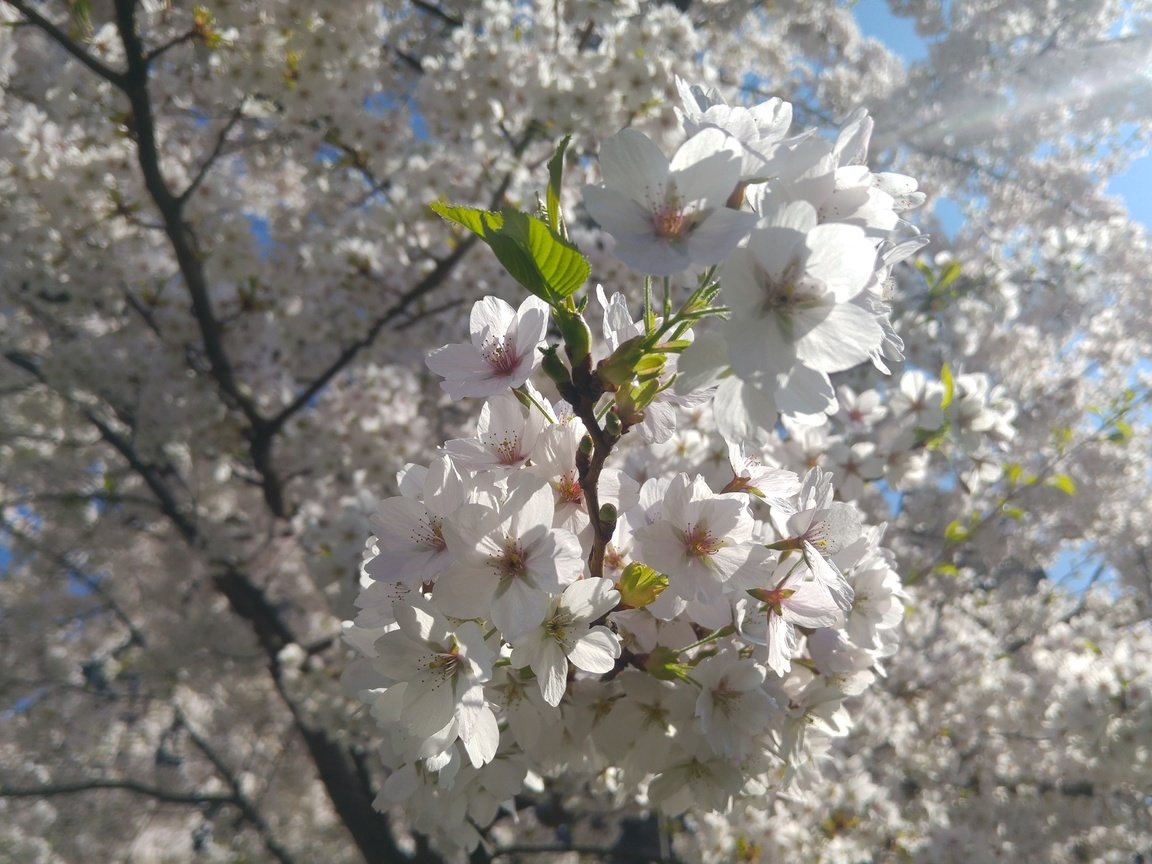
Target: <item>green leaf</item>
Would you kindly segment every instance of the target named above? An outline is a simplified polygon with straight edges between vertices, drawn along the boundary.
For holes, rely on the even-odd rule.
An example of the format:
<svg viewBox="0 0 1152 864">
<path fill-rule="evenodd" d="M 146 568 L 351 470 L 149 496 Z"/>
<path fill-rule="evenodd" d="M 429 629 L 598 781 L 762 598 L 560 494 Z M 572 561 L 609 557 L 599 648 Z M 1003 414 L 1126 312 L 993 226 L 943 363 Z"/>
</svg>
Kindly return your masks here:
<svg viewBox="0 0 1152 864">
<path fill-rule="evenodd" d="M 1005 505 L 1001 508 L 1004 515 L 1014 520 L 1019 521 L 1025 514 L 1024 509 L 1016 506 Z"/>
<path fill-rule="evenodd" d="M 934 568 L 934 572 L 944 575 L 955 576 L 960 576 L 960 571 L 955 565 L 948 563 L 939 563 Z"/>
<path fill-rule="evenodd" d="M 565 152 L 571 140 L 571 134 L 563 138 L 548 165 L 549 177 L 546 199 L 546 209 L 549 226 L 562 236 L 567 237 L 560 201 Z"/>
<path fill-rule="evenodd" d="M 1022 466 L 1018 463 L 1009 463 L 1004 466 L 1004 475 L 1010 486 L 1016 486 L 1022 474 Z"/>
<path fill-rule="evenodd" d="M 525 279 L 517 278 L 526 288 L 546 300 L 552 301 L 553 297 L 563 299 L 572 296 L 584 283 L 590 275 L 590 264 L 574 244 L 562 237 L 542 221 L 522 212 L 507 209 L 503 211 L 504 226 L 500 233 L 513 241 L 528 254 L 533 272 Z"/>
<path fill-rule="evenodd" d="M 1114 443 L 1122 443 L 1130 438 L 1132 434 L 1131 425 L 1122 419 L 1118 418 L 1113 422 L 1114 430 L 1108 436 L 1108 440 Z"/>
<path fill-rule="evenodd" d="M 951 261 L 942 271 L 940 276 L 935 286 L 935 290 L 940 291 L 946 288 L 961 275 L 961 264 L 957 261 Z"/>
<path fill-rule="evenodd" d="M 430 206 L 438 215 L 473 232 L 487 243 L 510 275 L 533 294 L 553 305 L 572 295 L 584 284 L 590 273 L 589 262 L 572 243 L 562 237 L 546 223 L 529 214 L 509 208 L 497 212 L 436 202 Z"/>
<path fill-rule="evenodd" d="M 958 544 L 963 542 L 969 537 L 969 532 L 959 520 L 953 520 L 947 527 L 945 531 L 945 539 L 950 543 Z"/>
<path fill-rule="evenodd" d="M 486 240 L 489 232 L 496 231 L 502 227 L 503 221 L 500 213 L 472 207 L 450 205 L 443 202 L 436 202 L 430 205 L 432 210 L 446 220 L 457 224 L 469 230 Z"/>
<path fill-rule="evenodd" d="M 946 361 L 941 368 L 940 377 L 945 389 L 945 392 L 941 404 L 941 409 L 947 409 L 953 399 L 955 391 L 955 385 L 953 375 L 949 365 Z"/>
<path fill-rule="evenodd" d="M 1075 496 L 1077 493 L 1077 487 L 1073 479 L 1068 474 L 1060 473 L 1049 478 L 1045 481 L 1047 485 L 1060 490 L 1069 496 Z"/>
</svg>

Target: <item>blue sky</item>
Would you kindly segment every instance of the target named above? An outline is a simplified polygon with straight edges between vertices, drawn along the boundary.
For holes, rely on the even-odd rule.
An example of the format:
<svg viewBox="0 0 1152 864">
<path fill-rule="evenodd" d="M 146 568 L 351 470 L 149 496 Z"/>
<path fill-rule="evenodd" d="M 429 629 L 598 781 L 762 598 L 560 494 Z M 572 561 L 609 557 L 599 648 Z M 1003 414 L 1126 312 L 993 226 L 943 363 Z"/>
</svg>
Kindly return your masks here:
<svg viewBox="0 0 1152 864">
<path fill-rule="evenodd" d="M 913 23 L 909 19 L 892 16 L 886 0 L 856 0 L 852 8 L 861 29 L 865 34 L 882 42 L 890 49 L 908 60 L 919 60 L 927 56 L 927 45 L 916 33 Z M 1113 178 L 1106 187 L 1109 193 L 1123 198 L 1132 217 L 1152 230 L 1152 156 L 1145 156 L 1132 163 L 1127 171 Z M 956 218 L 938 209 L 938 213 L 946 225 Z"/>
</svg>

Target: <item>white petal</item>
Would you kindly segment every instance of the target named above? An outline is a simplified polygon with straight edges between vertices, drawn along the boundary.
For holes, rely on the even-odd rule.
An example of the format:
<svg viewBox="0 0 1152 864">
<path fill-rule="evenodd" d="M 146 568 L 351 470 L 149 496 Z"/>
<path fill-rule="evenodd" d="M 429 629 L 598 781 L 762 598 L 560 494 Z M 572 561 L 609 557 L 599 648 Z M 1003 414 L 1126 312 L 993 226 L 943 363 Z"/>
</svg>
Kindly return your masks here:
<svg viewBox="0 0 1152 864">
<path fill-rule="evenodd" d="M 605 627 L 596 626 L 574 644 L 567 655 L 573 665 L 584 671 L 599 674 L 607 673 L 613 669 L 621 650 L 619 638 Z"/>
<path fill-rule="evenodd" d="M 568 610 L 576 622 L 583 622 L 595 620 L 616 606 L 620 599 L 620 594 L 614 587 L 612 580 L 593 577 L 574 582 L 565 589 L 560 602 L 560 607 Z"/>
<path fill-rule="evenodd" d="M 869 355 L 883 340 L 883 331 L 873 314 L 852 303 L 838 303 L 828 309 L 827 313 L 818 324 L 799 337 L 796 342 L 796 356 L 805 365 L 822 372 L 831 373 L 849 369 L 867 360 Z M 803 322 L 803 317 L 798 315 L 797 322 Z"/>
<path fill-rule="evenodd" d="M 473 304 L 470 316 L 470 330 L 473 344 L 480 347 L 487 336 L 495 336 L 500 339 L 507 333 L 516 313 L 514 309 L 505 301 L 493 296 L 486 296 Z"/>
<path fill-rule="evenodd" d="M 567 682 L 568 660 L 560 646 L 553 640 L 548 639 L 542 643 L 540 652 L 531 665 L 537 677 L 541 694 L 548 705 L 557 706 L 564 696 Z"/>
<path fill-rule="evenodd" d="M 599 157 L 601 171 L 607 187 L 619 190 L 637 202 L 663 201 L 666 182 L 669 174 L 669 161 L 657 145 L 645 135 L 635 130 L 626 128 L 602 142 Z"/>
<path fill-rule="evenodd" d="M 841 303 L 861 293 L 876 269 L 876 252 L 873 244 L 869 242 L 862 229 L 851 225 L 837 224 L 823 224 L 814 228 L 807 234 L 806 243 L 811 251 L 805 263 L 805 273 L 822 281 Z"/>
</svg>

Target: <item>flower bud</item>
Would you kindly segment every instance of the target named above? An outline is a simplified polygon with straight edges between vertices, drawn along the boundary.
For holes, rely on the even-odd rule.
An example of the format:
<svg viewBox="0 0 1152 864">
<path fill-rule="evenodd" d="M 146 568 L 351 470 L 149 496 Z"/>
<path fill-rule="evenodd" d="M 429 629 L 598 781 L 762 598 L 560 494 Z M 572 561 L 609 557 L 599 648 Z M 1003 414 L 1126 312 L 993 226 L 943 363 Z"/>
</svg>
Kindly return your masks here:
<svg viewBox="0 0 1152 864">
<path fill-rule="evenodd" d="M 631 338 L 622 343 L 611 356 L 600 362 L 597 366 L 597 373 L 600 378 L 615 389 L 629 382 L 635 374 L 635 368 L 645 354 L 644 344 L 647 337 L 640 335 Z"/>
<path fill-rule="evenodd" d="M 632 562 L 624 569 L 616 586 L 621 595 L 621 602 L 625 608 L 641 608 L 653 602 L 668 587 L 668 577 L 639 562 Z"/>
<path fill-rule="evenodd" d="M 539 349 L 543 357 L 541 367 L 545 374 L 563 391 L 566 386 L 570 386 L 571 380 L 569 371 L 559 357 L 557 351 L 557 346 L 550 345 Z"/>
<path fill-rule="evenodd" d="M 569 310 L 562 307 L 554 307 L 554 318 L 564 340 L 566 354 L 573 367 L 580 365 L 591 354 L 591 331 L 582 315 L 578 312 Z"/>
</svg>

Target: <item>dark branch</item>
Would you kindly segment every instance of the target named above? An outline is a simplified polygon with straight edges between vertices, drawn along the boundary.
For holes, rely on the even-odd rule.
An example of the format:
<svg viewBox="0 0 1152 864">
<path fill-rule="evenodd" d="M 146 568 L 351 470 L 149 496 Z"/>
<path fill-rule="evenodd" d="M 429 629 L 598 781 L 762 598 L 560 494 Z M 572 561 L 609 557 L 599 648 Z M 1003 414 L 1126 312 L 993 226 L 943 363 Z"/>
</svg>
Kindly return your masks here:
<svg viewBox="0 0 1152 864">
<path fill-rule="evenodd" d="M 179 45 L 195 40 L 201 33 L 196 29 L 192 29 L 184 33 L 153 49 L 145 55 L 145 62 L 150 64 L 155 60 L 171 49 Z"/>
<path fill-rule="evenodd" d="M 237 776 L 211 746 L 187 721 L 183 714 L 177 710 L 176 723 L 186 731 L 190 739 L 210 763 L 232 791 L 233 802 L 240 810 L 245 820 L 249 822 L 257 832 L 269 853 L 283 864 L 295 864 L 295 860 L 287 850 L 276 841 L 272 830 L 255 805 L 244 792 Z"/>
<path fill-rule="evenodd" d="M 228 135 L 243 116 L 244 99 L 239 106 L 234 110 L 223 128 L 218 135 L 213 149 L 203 162 L 186 189 L 176 199 L 177 205 L 182 208 L 200 185 L 221 155 Z"/>
<path fill-rule="evenodd" d="M 237 805 L 234 796 L 197 792 L 175 792 L 144 784 L 128 779 L 104 778 L 92 778 L 92 779 L 62 783 L 47 784 L 35 787 L 19 787 L 0 785 L 0 797 L 15 798 L 37 797 L 38 798 L 74 794 L 98 790 L 120 790 L 150 797 L 165 803 L 201 805 Z"/>
<path fill-rule="evenodd" d="M 91 55 L 67 35 L 63 30 L 32 8 L 22 0 L 3 0 L 17 10 L 34 26 L 54 41 L 101 78 L 121 89 L 125 88 L 125 75 L 105 65 Z"/>
<path fill-rule="evenodd" d="M 138 162 L 149 194 L 158 209 L 184 281 L 192 300 L 193 310 L 212 374 L 227 404 L 243 414 L 249 425 L 247 433 L 252 442 L 251 453 L 254 465 L 263 479 L 264 498 L 272 514 L 281 517 L 289 516 L 281 482 L 274 469 L 271 457 L 272 436 L 264 433 L 265 422 L 247 389 L 240 384 L 224 347 L 221 326 L 214 312 L 197 242 L 191 229 L 183 220 L 182 212 L 186 197 L 173 195 L 161 170 L 156 127 L 148 87 L 148 65 L 142 42 L 135 29 L 136 0 L 115 0 L 117 26 L 125 51 L 127 68 L 122 86 L 132 108 Z"/>
<path fill-rule="evenodd" d="M 463 25 L 462 20 L 431 3 L 426 0 L 410 0 L 417 9 L 437 18 L 452 28 L 457 28 Z"/>
</svg>

